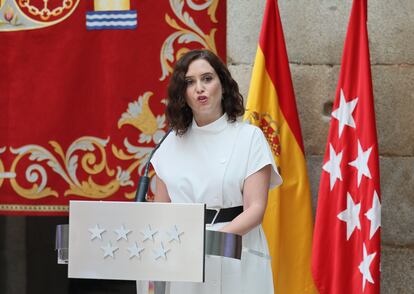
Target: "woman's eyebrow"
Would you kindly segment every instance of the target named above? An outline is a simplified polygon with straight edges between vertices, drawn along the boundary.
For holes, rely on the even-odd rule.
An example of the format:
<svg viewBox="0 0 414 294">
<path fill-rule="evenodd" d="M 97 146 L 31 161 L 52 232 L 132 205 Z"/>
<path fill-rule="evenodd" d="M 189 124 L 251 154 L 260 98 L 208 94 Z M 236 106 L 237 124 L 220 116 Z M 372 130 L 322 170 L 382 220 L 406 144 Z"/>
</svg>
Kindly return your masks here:
<svg viewBox="0 0 414 294">
<path fill-rule="evenodd" d="M 203 76 L 201 77 L 208 75 L 214 75 L 214 73 L 212 72 L 206 72 L 204 73 L 203 73 L 199 76 Z M 190 75 L 189 76 L 185 76 L 185 78 L 194 78 L 194 76 Z"/>
</svg>

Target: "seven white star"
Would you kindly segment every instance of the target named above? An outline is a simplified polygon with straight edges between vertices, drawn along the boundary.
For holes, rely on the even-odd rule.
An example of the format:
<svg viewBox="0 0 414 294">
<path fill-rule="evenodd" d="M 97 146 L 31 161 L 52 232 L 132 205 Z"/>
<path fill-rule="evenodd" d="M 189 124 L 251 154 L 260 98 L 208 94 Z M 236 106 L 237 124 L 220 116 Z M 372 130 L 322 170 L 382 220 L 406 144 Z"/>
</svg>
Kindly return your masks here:
<svg viewBox="0 0 414 294">
<path fill-rule="evenodd" d="M 376 252 L 373 253 L 369 255 L 367 254 L 367 250 L 364 242 L 363 245 L 363 259 L 358 268 L 362 275 L 362 280 L 363 292 L 367 281 L 373 284 L 374 284 L 374 281 L 372 277 L 371 273 L 369 269 L 372 262 L 376 254 Z"/>
<path fill-rule="evenodd" d="M 328 162 L 326 162 L 323 166 L 323 170 L 324 170 L 330 174 L 330 190 L 332 191 L 333 188 L 337 179 L 342 180 L 341 170 L 340 166 L 342 158 L 343 152 L 343 151 L 337 154 L 336 153 L 332 145 L 333 144 L 330 144 L 329 149 L 329 156 L 330 158 Z"/>
<path fill-rule="evenodd" d="M 370 230 L 370 239 L 372 238 L 375 233 L 381 225 L 381 204 L 378 195 L 376 191 L 374 191 L 372 207 L 365 214 L 366 217 L 371 221 Z"/>
<path fill-rule="evenodd" d="M 349 102 L 346 102 L 345 97 L 345 96 L 342 89 L 340 91 L 340 104 L 338 108 L 333 111 L 331 115 L 338 120 L 339 132 L 339 138 L 340 138 L 345 125 L 347 125 L 353 128 L 356 128 L 355 122 L 352 115 L 358 101 L 358 97 L 354 99 Z"/>
<path fill-rule="evenodd" d="M 153 250 L 154 254 L 154 260 L 157 260 L 161 258 L 165 260 L 167 259 L 167 253 L 172 249 L 165 248 L 163 242 L 161 242 L 160 245 Z M 100 247 L 104 252 L 103 258 L 111 257 L 115 259 L 115 253 L 120 247 L 113 246 L 110 241 L 105 245 Z M 169 242 L 176 241 L 180 243 L 181 242 L 180 237 L 184 232 L 179 230 L 177 226 L 175 225 L 166 231 L 170 237 Z M 127 248 L 130 254 L 129 259 L 136 257 L 141 259 L 141 252 L 146 249 L 138 245 L 136 241 L 131 246 Z M 91 240 L 98 238 L 102 241 L 102 233 L 107 230 L 103 228 L 100 228 L 98 224 L 97 224 L 92 228 L 87 229 L 91 234 Z M 117 240 L 124 239 L 128 241 L 128 234 L 132 232 L 123 225 L 119 229 L 113 230 L 117 235 Z M 154 235 L 159 232 L 156 230 L 152 230 L 149 224 L 141 232 L 144 236 L 143 242 L 149 239 L 154 240 Z"/>
<path fill-rule="evenodd" d="M 134 257 L 140 258 L 140 253 L 146 248 L 140 247 L 138 246 L 136 242 L 134 242 L 134 244 L 127 249 L 130 253 L 129 259 L 133 258 Z"/>
<path fill-rule="evenodd" d="M 109 241 L 108 244 L 104 246 L 101 246 L 101 248 L 104 252 L 104 258 L 107 258 L 105 257 L 112 256 L 110 257 L 114 258 L 114 252 L 118 250 L 120 248 L 116 247 L 113 247 L 111 243 Z"/>
<path fill-rule="evenodd" d="M 117 241 L 121 239 L 121 238 L 127 241 L 128 241 L 127 236 L 131 231 L 131 230 L 125 228 L 123 224 L 121 227 L 121 228 L 115 230 L 116 234 L 118 235 L 116 241 L 117 239 Z"/>
<path fill-rule="evenodd" d="M 339 213 L 337 216 L 340 220 L 345 221 L 347 226 L 347 240 L 350 240 L 349 239 L 356 227 L 361 230 L 361 227 L 359 217 L 360 209 L 361 205 L 359 202 L 356 206 L 355 204 L 350 194 L 351 193 L 347 193 L 347 209 Z"/>
<path fill-rule="evenodd" d="M 145 241 L 149 239 L 152 239 L 150 240 L 154 241 L 154 237 L 153 236 L 159 231 L 155 230 L 153 231 L 150 226 L 151 225 L 147 225 L 147 227 L 142 231 L 141 232 L 144 236 L 143 242 L 144 241 Z"/>
<path fill-rule="evenodd" d="M 363 175 L 371 179 L 371 175 L 370 171 L 368 167 L 368 162 L 370 154 L 372 150 L 372 146 L 365 151 L 363 150 L 359 140 L 358 141 L 358 154 L 357 158 L 353 161 L 348 164 L 356 168 L 357 168 L 358 172 L 358 188 L 359 186 L 361 181 L 362 175 Z"/>
<path fill-rule="evenodd" d="M 100 238 L 98 239 L 102 240 L 102 238 L 101 234 L 106 231 L 105 229 L 101 229 L 97 223 L 95 226 L 96 227 L 90 228 L 87 230 L 91 233 L 90 240 L 94 240 L 96 238 Z"/>
<path fill-rule="evenodd" d="M 163 243 L 161 242 L 159 247 L 154 250 L 153 250 L 155 255 L 154 259 L 156 260 L 160 258 L 163 258 L 165 261 L 167 258 L 166 253 L 170 251 L 170 249 L 165 249 Z"/>
<path fill-rule="evenodd" d="M 179 243 L 180 243 L 180 237 L 184 232 L 178 230 L 177 226 L 175 224 L 171 229 L 167 231 L 167 232 L 170 237 L 169 242 L 171 242 L 175 240 Z"/>
</svg>

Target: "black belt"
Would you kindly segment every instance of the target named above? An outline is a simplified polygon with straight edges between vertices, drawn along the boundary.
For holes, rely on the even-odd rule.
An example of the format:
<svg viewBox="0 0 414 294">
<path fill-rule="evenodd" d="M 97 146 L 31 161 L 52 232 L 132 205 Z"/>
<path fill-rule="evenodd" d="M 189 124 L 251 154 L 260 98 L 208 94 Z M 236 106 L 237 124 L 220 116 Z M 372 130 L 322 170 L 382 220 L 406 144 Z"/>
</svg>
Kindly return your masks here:
<svg viewBox="0 0 414 294">
<path fill-rule="evenodd" d="M 206 209 L 205 220 L 206 224 L 211 224 L 214 219 L 214 223 L 229 222 L 231 221 L 243 212 L 243 206 L 239 206 L 235 207 L 218 209 Z"/>
</svg>

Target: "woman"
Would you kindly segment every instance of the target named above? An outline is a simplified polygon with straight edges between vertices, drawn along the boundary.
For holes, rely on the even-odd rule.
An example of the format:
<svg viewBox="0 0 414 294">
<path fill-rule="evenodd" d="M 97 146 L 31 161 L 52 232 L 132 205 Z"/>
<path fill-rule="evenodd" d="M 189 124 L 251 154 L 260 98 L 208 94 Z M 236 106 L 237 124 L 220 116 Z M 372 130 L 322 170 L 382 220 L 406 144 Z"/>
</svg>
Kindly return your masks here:
<svg viewBox="0 0 414 294">
<path fill-rule="evenodd" d="M 273 293 L 272 277 L 266 240 L 260 224 L 266 208 L 268 189 L 281 183 L 270 149 L 260 128 L 237 121 L 244 113 L 243 98 L 239 92 L 237 83 L 233 80 L 227 68 L 216 55 L 206 50 L 195 50 L 187 53 L 177 61 L 168 88 L 169 100 L 166 111 L 167 118 L 173 131 L 161 145 L 151 161 L 156 173 L 156 190 L 155 201 L 183 203 L 187 202 L 206 203 L 208 209 L 221 209 L 217 216 L 213 213 L 209 220 L 208 229 L 243 235 L 243 249 L 241 261 L 217 257 L 206 257 L 206 283 L 170 283 L 170 294 L 260 293 L 265 294 Z"/>
</svg>

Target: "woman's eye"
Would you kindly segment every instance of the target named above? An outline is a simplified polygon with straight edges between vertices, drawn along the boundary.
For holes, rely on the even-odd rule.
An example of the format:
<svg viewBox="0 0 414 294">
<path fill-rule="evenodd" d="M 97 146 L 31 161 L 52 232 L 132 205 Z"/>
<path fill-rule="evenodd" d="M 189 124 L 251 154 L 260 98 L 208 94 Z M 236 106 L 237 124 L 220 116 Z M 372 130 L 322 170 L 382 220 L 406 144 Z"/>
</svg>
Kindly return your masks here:
<svg viewBox="0 0 414 294">
<path fill-rule="evenodd" d="M 204 81 L 208 82 L 212 80 L 214 78 L 210 76 L 206 76 L 205 78 L 204 76 Z"/>
<path fill-rule="evenodd" d="M 189 86 L 193 84 L 193 80 L 186 80 L 185 82 L 187 86 Z"/>
</svg>

